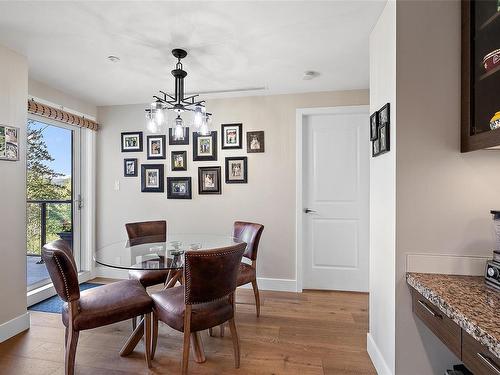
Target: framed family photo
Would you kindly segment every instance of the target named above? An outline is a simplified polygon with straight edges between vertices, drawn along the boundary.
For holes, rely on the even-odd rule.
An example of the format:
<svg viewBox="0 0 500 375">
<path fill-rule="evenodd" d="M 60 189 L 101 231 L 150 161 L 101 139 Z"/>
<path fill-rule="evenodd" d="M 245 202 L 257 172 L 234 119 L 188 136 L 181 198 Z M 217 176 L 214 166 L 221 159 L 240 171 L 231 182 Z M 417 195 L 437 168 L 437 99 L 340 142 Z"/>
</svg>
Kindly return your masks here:
<svg viewBox="0 0 500 375">
<path fill-rule="evenodd" d="M 221 166 L 215 167 L 198 167 L 198 186 L 199 194 L 221 194 Z"/>
<path fill-rule="evenodd" d="M 378 112 L 379 116 L 378 115 L 378 120 L 379 126 L 382 126 L 390 123 L 390 103 L 388 103 L 382 107 Z"/>
<path fill-rule="evenodd" d="M 192 197 L 191 181 L 191 177 L 167 177 L 167 199 L 191 199 Z"/>
<path fill-rule="evenodd" d="M 378 121 L 379 119 L 378 112 L 374 112 L 370 117 L 370 140 L 373 141 L 377 139 L 378 137 L 378 125 L 379 127 Z"/>
<path fill-rule="evenodd" d="M 241 122 L 236 124 L 221 124 L 221 140 L 222 144 L 221 149 L 242 149 L 242 126 Z"/>
<path fill-rule="evenodd" d="M 217 131 L 212 131 L 210 135 L 200 135 L 194 131 L 193 136 L 193 161 L 217 161 Z"/>
<path fill-rule="evenodd" d="M 172 151 L 171 154 L 171 170 L 174 171 L 186 171 L 187 169 L 187 152 L 185 151 Z"/>
<path fill-rule="evenodd" d="M 137 172 L 138 164 L 138 159 L 134 158 L 130 158 L 128 159 L 124 159 L 124 177 L 134 177 L 138 176 L 138 170 Z"/>
<path fill-rule="evenodd" d="M 263 153 L 265 150 L 264 135 L 264 131 L 250 131 L 252 132 L 247 132 L 247 153 Z"/>
<path fill-rule="evenodd" d="M 143 152 L 143 132 L 121 132 L 121 152 Z"/>
<path fill-rule="evenodd" d="M 179 139 L 174 139 L 173 133 L 173 129 L 171 128 L 169 128 L 169 145 L 189 145 L 189 127 L 186 127 L 184 128 L 183 137 Z"/>
<path fill-rule="evenodd" d="M 147 135 L 147 159 L 151 160 L 152 159 L 166 159 L 166 135 Z"/>
<path fill-rule="evenodd" d="M 229 184 L 232 183 L 248 183 L 247 166 L 247 157 L 225 157 L 225 182 Z"/>
<path fill-rule="evenodd" d="M 16 161 L 19 160 L 19 128 L 15 127 L 0 125 L 0 160 Z"/>
<path fill-rule="evenodd" d="M 164 192 L 164 164 L 141 164 L 141 192 Z"/>
<path fill-rule="evenodd" d="M 379 143 L 380 148 L 379 153 L 380 154 L 390 151 L 390 125 L 391 124 L 387 123 L 379 127 L 378 133 Z"/>
</svg>

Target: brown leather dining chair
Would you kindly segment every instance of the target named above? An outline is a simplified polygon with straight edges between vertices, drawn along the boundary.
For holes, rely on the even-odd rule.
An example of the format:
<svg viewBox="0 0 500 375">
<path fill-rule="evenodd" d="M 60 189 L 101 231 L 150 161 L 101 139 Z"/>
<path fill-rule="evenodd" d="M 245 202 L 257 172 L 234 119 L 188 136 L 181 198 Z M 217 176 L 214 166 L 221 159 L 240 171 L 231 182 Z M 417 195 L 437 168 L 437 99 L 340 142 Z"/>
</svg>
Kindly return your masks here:
<svg viewBox="0 0 500 375">
<path fill-rule="evenodd" d="M 128 223 L 125 225 L 130 245 L 133 246 L 147 243 L 164 242 L 166 241 L 167 226 L 167 221 L 148 221 L 146 222 L 140 222 Z M 168 270 L 133 270 L 129 272 L 129 279 L 138 280 L 145 288 L 160 284 L 164 284 L 167 279 L 169 272 Z"/>
<path fill-rule="evenodd" d="M 77 270 L 73 256 L 66 241 L 58 240 L 45 245 L 42 249 L 42 258 L 45 263 L 54 286 L 60 298 L 65 302 L 62 313 L 62 321 L 66 328 L 65 333 L 65 375 L 74 375 L 76 351 L 80 331 L 91 329 L 127 320 L 139 315 L 145 315 L 145 355 L 147 366 L 151 367 L 150 349 L 152 300 L 138 281 L 134 280 L 127 280 L 101 286 L 80 292 L 79 287 Z"/>
<path fill-rule="evenodd" d="M 235 221 L 233 227 L 233 237 L 247 243 L 247 246 L 243 255 L 247 259 L 251 260 L 251 264 L 240 262 L 237 280 L 237 286 L 241 286 L 246 284 L 251 283 L 253 288 L 256 305 L 257 318 L 260 316 L 260 299 L 256 276 L 256 263 L 259 244 L 262 233 L 264 229 L 263 225 L 255 223 L 239 221 Z"/>
<path fill-rule="evenodd" d="M 182 374 L 187 374 L 191 333 L 205 330 L 229 322 L 233 344 L 235 360 L 235 367 L 239 368 L 240 358 L 238 337 L 234 317 L 234 295 L 239 264 L 245 249 L 245 244 L 241 243 L 223 249 L 189 251 L 185 252 L 184 285 L 167 289 L 151 295 L 154 301 L 153 316 L 152 359 L 156 350 L 158 333 L 158 320 L 162 321 L 174 329 L 183 333 L 183 343 Z"/>
</svg>

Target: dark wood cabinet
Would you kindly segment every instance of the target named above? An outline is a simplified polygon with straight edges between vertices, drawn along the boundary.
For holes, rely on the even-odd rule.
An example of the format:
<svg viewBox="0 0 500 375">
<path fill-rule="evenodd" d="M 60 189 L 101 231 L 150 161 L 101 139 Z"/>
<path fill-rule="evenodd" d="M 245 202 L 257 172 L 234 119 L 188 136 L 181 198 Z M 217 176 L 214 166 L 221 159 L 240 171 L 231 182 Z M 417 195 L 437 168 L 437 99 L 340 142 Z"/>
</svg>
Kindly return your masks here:
<svg viewBox="0 0 500 375">
<path fill-rule="evenodd" d="M 500 111 L 500 52 L 494 53 L 500 50 L 500 3 L 496 0 L 462 0 L 462 74 L 461 83 L 462 87 L 461 124 L 461 151 L 465 152 L 498 146 L 500 145 L 500 128 L 494 130 L 489 126 L 496 113 Z M 491 56 L 490 61 L 483 61 L 487 56 Z"/>
<path fill-rule="evenodd" d="M 448 317 L 437 307 L 415 289 L 411 286 L 412 300 L 412 308 L 415 315 L 446 345 L 464 364 L 474 375 L 500 375 L 500 358 L 496 357 L 489 349 L 478 341 L 464 330 L 456 323 Z"/>
<path fill-rule="evenodd" d="M 428 300 L 415 290 L 413 290 L 413 311 L 446 346 L 459 358 L 461 357 L 461 328 L 454 322 L 428 301 Z"/>
</svg>

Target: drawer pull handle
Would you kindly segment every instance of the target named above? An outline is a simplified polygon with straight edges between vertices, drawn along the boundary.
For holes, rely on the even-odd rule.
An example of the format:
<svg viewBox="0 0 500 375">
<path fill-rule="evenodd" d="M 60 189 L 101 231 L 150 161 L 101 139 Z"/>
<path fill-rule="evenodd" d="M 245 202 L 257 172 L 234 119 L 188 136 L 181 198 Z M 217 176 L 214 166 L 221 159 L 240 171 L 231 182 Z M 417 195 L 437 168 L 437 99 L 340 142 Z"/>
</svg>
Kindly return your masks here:
<svg viewBox="0 0 500 375">
<path fill-rule="evenodd" d="M 428 307 L 426 303 L 425 303 L 420 300 L 418 300 L 418 303 L 430 314 L 434 317 L 437 318 L 442 319 L 442 316 L 439 314 L 435 313 L 432 309 Z"/>
<path fill-rule="evenodd" d="M 500 368 L 488 357 L 478 352 L 477 355 L 487 366 L 497 374 L 500 375 Z"/>
</svg>

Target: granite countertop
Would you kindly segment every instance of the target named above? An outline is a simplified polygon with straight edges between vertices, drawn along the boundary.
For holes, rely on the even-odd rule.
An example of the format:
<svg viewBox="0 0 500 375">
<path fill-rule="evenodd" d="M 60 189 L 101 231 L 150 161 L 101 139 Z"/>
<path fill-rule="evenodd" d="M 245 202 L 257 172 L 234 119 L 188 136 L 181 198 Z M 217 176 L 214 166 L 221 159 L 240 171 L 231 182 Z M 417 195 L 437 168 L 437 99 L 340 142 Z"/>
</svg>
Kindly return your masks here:
<svg viewBox="0 0 500 375">
<path fill-rule="evenodd" d="M 500 358 L 500 292 L 485 285 L 484 277 L 472 276 L 448 275 L 441 274 L 407 273 L 407 283 L 414 288 L 463 329 L 481 343 L 489 348 L 491 352 Z"/>
</svg>

